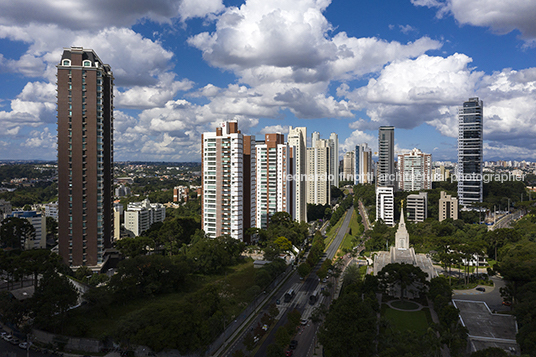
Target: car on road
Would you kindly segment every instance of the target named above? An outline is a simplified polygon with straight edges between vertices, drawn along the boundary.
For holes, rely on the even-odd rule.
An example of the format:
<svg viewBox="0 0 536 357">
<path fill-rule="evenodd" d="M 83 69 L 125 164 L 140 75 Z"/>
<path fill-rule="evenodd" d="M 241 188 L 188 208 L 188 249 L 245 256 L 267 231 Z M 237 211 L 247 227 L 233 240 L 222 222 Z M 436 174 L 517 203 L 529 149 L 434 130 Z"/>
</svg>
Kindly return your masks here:
<svg viewBox="0 0 536 357">
<path fill-rule="evenodd" d="M 260 339 L 260 337 L 258 336 L 254 336 L 254 343 L 257 343 Z"/>
<path fill-rule="evenodd" d="M 276 302 L 277 305 L 281 304 L 280 303 L 280 299 L 277 299 Z"/>
<path fill-rule="evenodd" d="M 262 330 L 267 331 L 268 330 L 268 326 L 269 325 L 265 324 L 262 326 Z"/>
<path fill-rule="evenodd" d="M 27 342 L 23 342 L 18 345 L 19 347 L 19 348 L 23 349 L 27 349 L 29 345 L 28 344 Z"/>
<path fill-rule="evenodd" d="M 297 345 L 298 345 L 298 341 L 296 340 L 291 340 L 290 345 L 289 343 L 289 348 L 292 349 L 296 349 Z"/>
<path fill-rule="evenodd" d="M 511 306 L 511 302 L 509 301 L 504 301 L 503 300 L 502 305 L 507 306 Z"/>
<path fill-rule="evenodd" d="M 290 349 L 289 349 L 285 352 L 285 356 L 288 357 L 292 356 L 293 355 L 293 351 Z"/>
<path fill-rule="evenodd" d="M 485 288 L 483 287 L 477 287 L 476 290 L 478 291 L 485 292 Z"/>
<path fill-rule="evenodd" d="M 300 321 L 301 325 L 307 325 L 308 321 L 308 319 L 301 319 Z"/>
<path fill-rule="evenodd" d="M 12 337 L 12 338 L 9 342 L 14 345 L 18 345 L 20 342 L 16 337 Z"/>
</svg>

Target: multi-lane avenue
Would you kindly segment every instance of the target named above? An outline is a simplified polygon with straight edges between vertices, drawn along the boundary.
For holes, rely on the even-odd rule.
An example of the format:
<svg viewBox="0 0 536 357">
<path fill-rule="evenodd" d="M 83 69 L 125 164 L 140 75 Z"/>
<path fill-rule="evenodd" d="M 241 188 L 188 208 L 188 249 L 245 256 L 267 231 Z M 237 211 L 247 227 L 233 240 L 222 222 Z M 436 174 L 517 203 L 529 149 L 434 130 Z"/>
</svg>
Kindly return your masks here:
<svg viewBox="0 0 536 357">
<path fill-rule="evenodd" d="M 258 324 L 262 315 L 267 311 L 270 305 L 279 301 L 278 307 L 279 313 L 276 324 L 268 330 L 267 334 L 259 343 L 261 344 L 256 352 L 255 356 L 267 356 L 267 347 L 275 342 L 275 334 L 278 328 L 285 325 L 287 321 L 287 313 L 295 309 L 299 311 L 304 319 L 308 319 L 316 307 L 323 303 L 329 305 L 333 296 L 335 279 L 333 278 L 325 283 L 321 282 L 315 273 L 326 258 L 333 259 L 348 229 L 354 207 L 350 207 L 346 213 L 342 224 L 336 236 L 326 251 L 324 255 L 313 271 L 305 280 L 301 280 L 296 271 L 291 274 L 286 282 L 280 286 L 259 312 L 242 331 L 231 344 L 223 356 L 230 356 L 237 350 L 245 350 L 244 343 L 244 338 L 248 332 Z M 301 325 L 299 330 L 294 338 L 298 341 L 298 345 L 294 352 L 293 356 L 300 357 L 306 357 L 312 348 L 317 330 L 317 326 L 308 320 L 307 324 Z M 322 294 L 318 294 L 319 298 L 317 302 L 312 305 L 309 303 L 311 294 L 317 290 L 320 292 L 322 289 L 330 291 L 330 295 L 326 297 Z M 292 288 L 295 292 L 295 295 L 290 302 L 284 302 L 284 294 Z"/>
</svg>

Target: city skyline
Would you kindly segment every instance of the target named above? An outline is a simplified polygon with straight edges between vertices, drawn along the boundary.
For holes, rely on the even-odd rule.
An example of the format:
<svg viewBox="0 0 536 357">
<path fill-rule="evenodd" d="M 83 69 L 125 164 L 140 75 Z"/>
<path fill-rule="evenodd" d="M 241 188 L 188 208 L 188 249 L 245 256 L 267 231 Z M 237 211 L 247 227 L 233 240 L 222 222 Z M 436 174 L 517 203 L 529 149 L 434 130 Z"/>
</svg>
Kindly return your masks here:
<svg viewBox="0 0 536 357">
<path fill-rule="evenodd" d="M 112 8 L 71 1 L 61 3 L 73 11 L 61 11 L 52 0 L 38 2 L 28 0 L 0 4 L 0 131 L 0 159 L 55 159 L 57 147 L 55 67 L 64 47 L 77 46 L 92 48 L 113 68 L 116 79 L 115 159 L 119 161 L 169 161 L 184 162 L 201 160 L 199 140 L 201 133 L 214 130 L 220 121 L 237 119 L 244 133 L 259 138 L 270 132 L 288 133 L 288 127 L 306 127 L 326 139 L 333 132 L 339 135 L 340 157 L 365 141 L 377 152 L 376 131 L 382 124 L 396 127 L 395 150 L 396 154 L 416 148 L 433 155 L 434 160 L 456 160 L 457 109 L 466 98 L 479 97 L 487 104 L 484 113 L 484 159 L 536 159 L 536 144 L 532 138 L 536 132 L 536 67 L 531 67 L 536 51 L 536 27 L 530 19 L 536 17 L 536 6 L 512 2 L 504 9 L 490 0 L 467 5 L 459 0 L 441 2 L 428 0 L 387 1 L 380 3 L 356 3 L 304 0 L 293 2 L 249 0 L 245 1 L 185 0 L 180 3 L 139 1 L 135 6 Z"/>
</svg>

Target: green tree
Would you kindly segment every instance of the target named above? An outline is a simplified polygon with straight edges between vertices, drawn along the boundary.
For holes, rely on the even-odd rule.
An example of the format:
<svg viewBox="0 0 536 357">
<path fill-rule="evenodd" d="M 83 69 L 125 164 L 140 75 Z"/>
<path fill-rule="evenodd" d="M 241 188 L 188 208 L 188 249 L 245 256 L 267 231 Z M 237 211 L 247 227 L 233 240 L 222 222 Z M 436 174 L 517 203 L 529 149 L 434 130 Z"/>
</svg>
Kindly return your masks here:
<svg viewBox="0 0 536 357">
<path fill-rule="evenodd" d="M 301 276 L 299 277 L 305 278 L 312 270 L 311 266 L 307 263 L 303 263 L 298 266 L 298 274 Z"/>
<path fill-rule="evenodd" d="M 63 321 L 65 317 L 65 313 L 68 308 L 76 304 L 78 297 L 78 292 L 66 276 L 61 275 L 50 269 L 45 272 L 40 280 L 30 301 L 30 307 L 35 324 L 39 327 L 48 326 L 58 318 L 59 325 L 64 326 Z"/>
<path fill-rule="evenodd" d="M 49 270 L 59 270 L 63 265 L 61 257 L 57 254 L 45 249 L 37 249 L 35 250 L 30 250 L 24 251 L 18 256 L 16 264 L 20 266 L 25 275 L 32 275 L 35 289 L 37 288 L 38 280 L 38 276 Z"/>
<path fill-rule="evenodd" d="M 363 301 L 358 294 L 352 293 L 343 295 L 332 304 L 318 335 L 319 341 L 325 348 L 325 355 L 328 357 L 343 356 L 373 356 L 375 352 L 375 347 L 374 340 L 376 333 L 376 314 L 369 304 Z"/>
<path fill-rule="evenodd" d="M 28 220 L 15 217 L 8 217 L 2 221 L 2 223 L 0 226 L 0 242 L 4 247 L 8 247 L 14 249 L 22 249 L 26 240 L 35 238 L 35 230 L 32 224 Z"/>
<path fill-rule="evenodd" d="M 132 258 L 141 255 L 146 255 L 150 250 L 155 248 L 154 240 L 148 237 L 141 236 L 132 238 L 128 237 L 115 241 L 115 246 L 124 256 Z"/>
<path fill-rule="evenodd" d="M 46 231 L 47 239 L 54 239 L 57 243 L 58 235 L 58 222 L 52 217 L 46 217 Z"/>
<path fill-rule="evenodd" d="M 420 268 L 411 264 L 397 263 L 392 263 L 385 266 L 378 274 L 378 279 L 381 287 L 385 292 L 390 291 L 400 291 L 400 299 L 403 299 L 404 293 L 408 290 L 423 292 L 428 284 L 426 280 L 427 274 L 423 272 Z"/>
<path fill-rule="evenodd" d="M 278 238 L 274 240 L 274 244 L 275 244 L 279 247 L 280 251 L 290 251 L 292 248 L 292 242 L 290 242 L 287 238 L 283 237 L 278 237 Z"/>
<path fill-rule="evenodd" d="M 267 357 L 281 357 L 283 354 L 283 350 L 281 346 L 277 344 L 270 344 L 267 348 Z"/>
</svg>

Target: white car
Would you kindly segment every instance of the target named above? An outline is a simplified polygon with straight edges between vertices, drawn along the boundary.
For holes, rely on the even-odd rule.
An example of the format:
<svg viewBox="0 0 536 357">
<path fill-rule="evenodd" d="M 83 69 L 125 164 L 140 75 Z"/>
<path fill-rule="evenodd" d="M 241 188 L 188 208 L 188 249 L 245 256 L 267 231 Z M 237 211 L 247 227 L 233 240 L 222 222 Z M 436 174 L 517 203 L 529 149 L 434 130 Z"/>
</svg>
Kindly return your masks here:
<svg viewBox="0 0 536 357">
<path fill-rule="evenodd" d="M 19 348 L 23 349 L 27 349 L 29 346 L 30 345 L 26 342 L 23 342 L 18 345 L 19 347 Z"/>
</svg>

